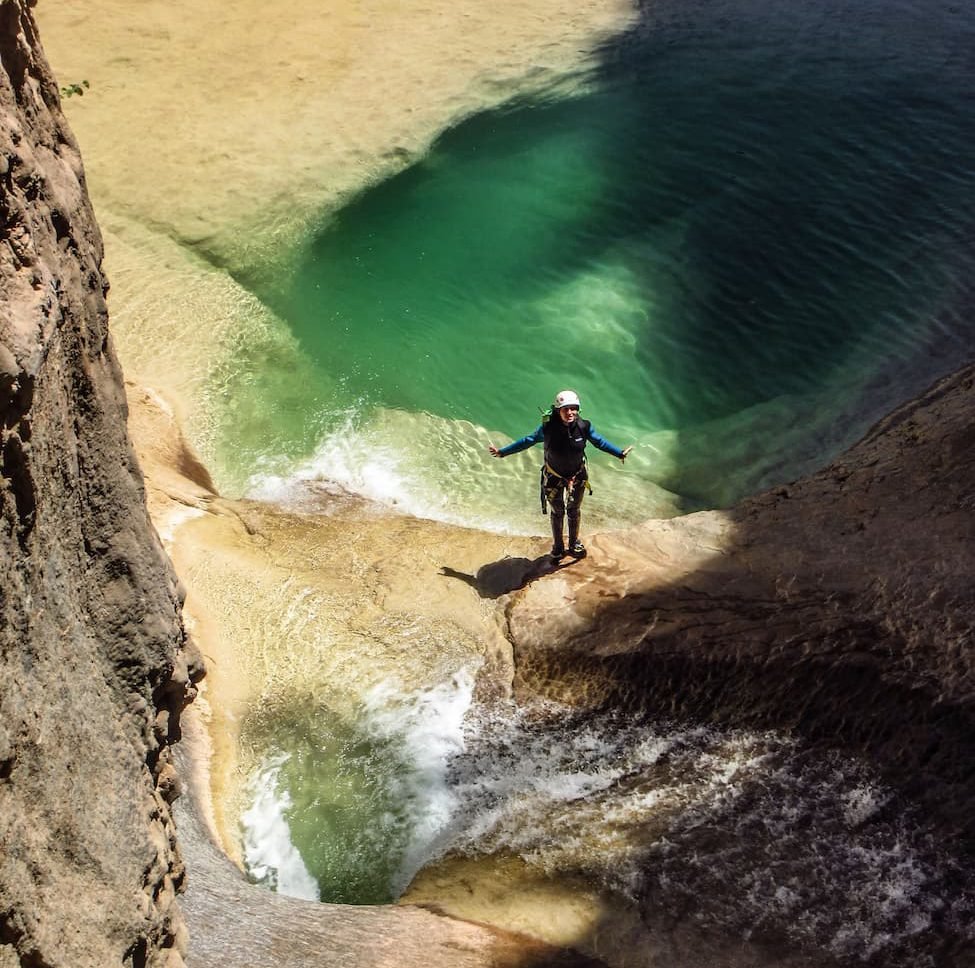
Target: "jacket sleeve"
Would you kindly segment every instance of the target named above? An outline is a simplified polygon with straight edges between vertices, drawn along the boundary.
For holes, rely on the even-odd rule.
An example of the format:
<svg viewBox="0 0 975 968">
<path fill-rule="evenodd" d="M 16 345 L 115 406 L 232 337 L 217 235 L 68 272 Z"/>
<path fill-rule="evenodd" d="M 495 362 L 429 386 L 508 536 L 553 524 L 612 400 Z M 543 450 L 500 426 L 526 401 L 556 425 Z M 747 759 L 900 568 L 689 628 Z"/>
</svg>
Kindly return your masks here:
<svg viewBox="0 0 975 968">
<path fill-rule="evenodd" d="M 541 424 L 534 432 L 519 439 L 499 450 L 499 456 L 506 457 L 526 449 L 540 442 L 544 439 L 543 428 Z"/>
<path fill-rule="evenodd" d="M 619 459 L 623 457 L 623 450 L 610 442 L 597 433 L 590 423 L 588 435 L 588 438 L 597 448 L 610 454 Z"/>
</svg>

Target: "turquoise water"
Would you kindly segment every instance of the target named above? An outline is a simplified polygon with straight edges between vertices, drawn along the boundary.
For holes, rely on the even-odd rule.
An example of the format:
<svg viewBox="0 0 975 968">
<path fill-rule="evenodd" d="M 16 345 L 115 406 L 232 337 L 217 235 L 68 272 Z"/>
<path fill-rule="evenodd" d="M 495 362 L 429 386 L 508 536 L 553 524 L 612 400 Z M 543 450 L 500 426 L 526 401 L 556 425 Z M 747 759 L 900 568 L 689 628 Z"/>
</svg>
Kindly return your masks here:
<svg viewBox="0 0 975 968">
<path fill-rule="evenodd" d="M 341 903 L 388 903 L 400 895 L 430 853 L 458 804 L 447 778 L 447 763 L 464 748 L 463 719 L 470 705 L 473 686 L 472 670 L 461 670 L 438 685 L 413 690 L 389 683 L 365 693 L 353 714 L 339 715 L 324 702 L 299 701 L 252 715 L 244 726 L 248 744 L 264 751 L 261 765 L 250 778 L 250 806 L 242 818 L 244 862 L 252 878 L 290 895 Z"/>
<path fill-rule="evenodd" d="M 605 52 L 585 95 L 517 103 L 471 118 L 443 135 L 424 158 L 343 208 L 272 283 L 260 272 L 240 276 L 288 325 L 298 356 L 269 357 L 253 347 L 232 380 L 217 461 L 232 489 L 252 486 L 254 471 L 286 477 L 304 464 L 323 478 L 338 463 L 340 482 L 369 494 L 369 470 L 336 453 L 336 443 L 379 451 L 400 476 L 378 496 L 408 500 L 425 487 L 433 517 L 452 507 L 460 520 L 474 516 L 493 486 L 502 492 L 494 516 L 503 526 L 513 479 L 486 464 L 485 445 L 526 433 L 557 388 L 575 386 L 598 430 L 621 445 L 637 443 L 627 487 L 645 486 L 646 501 L 628 492 L 623 516 L 637 518 L 656 506 L 654 484 L 676 494 L 680 508 L 724 504 L 763 484 L 793 477 L 855 438 L 878 414 L 972 352 L 972 328 L 965 318 L 975 204 L 972 19 L 964 9 L 933 2 L 916 7 L 825 3 L 798 10 L 787 4 L 651 5 L 642 26 Z"/>
</svg>

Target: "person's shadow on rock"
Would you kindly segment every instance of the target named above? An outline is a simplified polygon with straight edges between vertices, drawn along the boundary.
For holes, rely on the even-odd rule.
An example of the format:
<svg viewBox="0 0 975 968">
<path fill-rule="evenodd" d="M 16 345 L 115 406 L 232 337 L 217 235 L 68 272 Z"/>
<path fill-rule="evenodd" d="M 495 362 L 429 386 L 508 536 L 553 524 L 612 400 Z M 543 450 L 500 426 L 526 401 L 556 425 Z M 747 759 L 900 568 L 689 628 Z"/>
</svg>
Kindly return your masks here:
<svg viewBox="0 0 975 968">
<path fill-rule="evenodd" d="M 441 567 L 440 574 L 463 581 L 475 589 L 481 598 L 494 599 L 510 592 L 524 587 L 533 580 L 573 564 L 578 560 L 572 558 L 555 561 L 551 556 L 546 554 L 538 558 L 508 557 L 483 565 L 473 575 L 445 566 Z"/>
</svg>

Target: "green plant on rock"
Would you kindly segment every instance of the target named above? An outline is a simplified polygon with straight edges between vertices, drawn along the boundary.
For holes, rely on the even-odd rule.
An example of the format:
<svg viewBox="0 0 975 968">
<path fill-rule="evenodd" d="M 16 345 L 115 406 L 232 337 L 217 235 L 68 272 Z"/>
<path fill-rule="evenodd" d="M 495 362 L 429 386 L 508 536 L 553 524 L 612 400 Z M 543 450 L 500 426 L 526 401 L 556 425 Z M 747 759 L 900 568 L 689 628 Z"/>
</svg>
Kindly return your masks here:
<svg viewBox="0 0 975 968">
<path fill-rule="evenodd" d="M 79 83 L 73 83 L 62 86 L 61 91 L 62 97 L 69 98 L 76 95 L 82 97 L 85 91 L 90 85 L 88 80 L 83 80 Z"/>
</svg>

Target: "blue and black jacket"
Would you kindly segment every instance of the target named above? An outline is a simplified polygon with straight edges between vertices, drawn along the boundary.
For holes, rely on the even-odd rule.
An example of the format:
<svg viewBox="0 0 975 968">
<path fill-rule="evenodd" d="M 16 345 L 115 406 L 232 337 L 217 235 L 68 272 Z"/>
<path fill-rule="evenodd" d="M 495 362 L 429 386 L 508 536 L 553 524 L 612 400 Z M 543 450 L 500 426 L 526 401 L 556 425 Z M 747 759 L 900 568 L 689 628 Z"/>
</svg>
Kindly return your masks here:
<svg viewBox="0 0 975 968">
<path fill-rule="evenodd" d="M 585 465 L 585 448 L 587 441 L 591 441 L 597 448 L 610 454 L 619 459 L 623 457 L 623 451 L 598 434 L 587 419 L 578 418 L 569 425 L 564 424 L 557 413 L 544 422 L 531 434 L 527 435 L 499 450 L 499 456 L 504 457 L 517 453 L 544 441 L 544 457 L 547 468 L 561 478 L 573 479 Z"/>
</svg>

